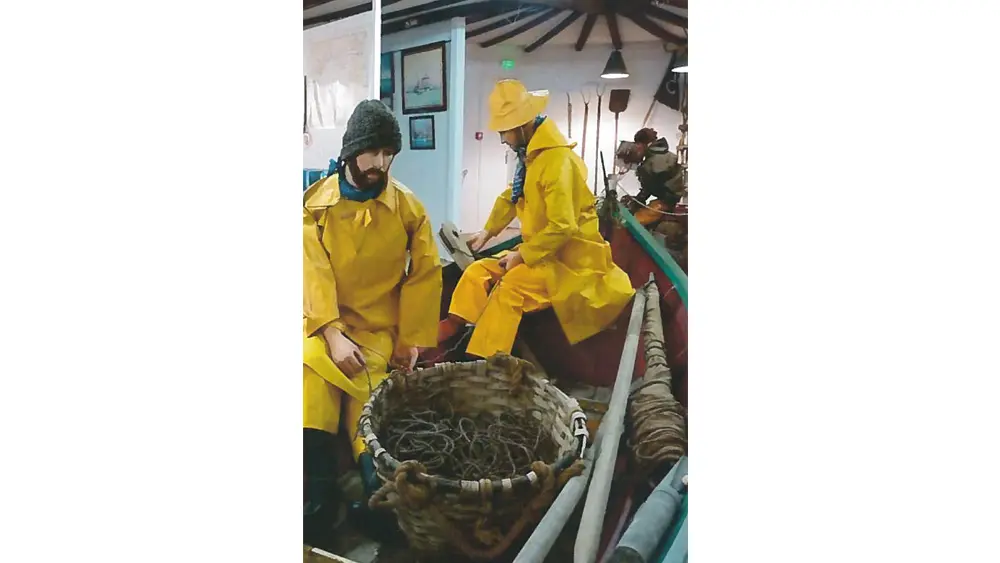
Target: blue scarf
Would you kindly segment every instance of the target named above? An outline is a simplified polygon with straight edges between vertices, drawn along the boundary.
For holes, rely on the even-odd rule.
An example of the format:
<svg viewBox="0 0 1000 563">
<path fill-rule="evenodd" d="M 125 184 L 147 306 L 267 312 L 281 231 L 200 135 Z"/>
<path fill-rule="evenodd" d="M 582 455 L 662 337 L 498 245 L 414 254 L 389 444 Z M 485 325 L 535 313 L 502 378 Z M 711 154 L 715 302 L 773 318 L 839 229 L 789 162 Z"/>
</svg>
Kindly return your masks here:
<svg viewBox="0 0 1000 563">
<path fill-rule="evenodd" d="M 514 149 L 518 160 L 514 176 L 512 182 L 512 200 L 515 204 L 523 195 L 524 184 L 526 175 L 526 164 L 525 162 L 527 149 L 527 145 Z M 546 116 L 537 116 L 534 122 L 534 126 L 536 130 L 544 120 Z"/>
<path fill-rule="evenodd" d="M 341 196 L 348 200 L 358 202 L 364 202 L 375 198 L 379 196 L 382 190 L 380 189 L 363 191 L 358 189 L 347 180 L 344 171 L 344 163 L 331 159 L 327 175 L 338 174 L 339 185 Z"/>
</svg>

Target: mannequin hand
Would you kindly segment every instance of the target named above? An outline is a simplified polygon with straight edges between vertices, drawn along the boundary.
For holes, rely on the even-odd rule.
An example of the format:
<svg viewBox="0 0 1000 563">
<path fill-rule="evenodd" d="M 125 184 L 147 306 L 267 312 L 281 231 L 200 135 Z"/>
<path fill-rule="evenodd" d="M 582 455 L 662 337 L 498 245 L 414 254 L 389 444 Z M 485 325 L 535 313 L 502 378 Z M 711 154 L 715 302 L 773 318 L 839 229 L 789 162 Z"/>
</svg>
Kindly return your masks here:
<svg viewBox="0 0 1000 563">
<path fill-rule="evenodd" d="M 514 250 L 499 259 L 499 266 L 506 271 L 509 271 L 518 265 L 525 263 L 519 251 Z"/>
<path fill-rule="evenodd" d="M 323 336 L 326 341 L 330 356 L 334 363 L 345 375 L 352 376 L 357 374 L 363 371 L 366 364 L 364 357 L 358 346 L 345 336 L 336 328 L 328 327 L 323 330 Z"/>
<path fill-rule="evenodd" d="M 391 360 L 390 367 L 403 370 L 409 372 L 414 369 L 418 355 L 418 348 L 414 346 L 398 346 L 394 351 Z"/>
<path fill-rule="evenodd" d="M 473 234 L 467 243 L 470 249 L 474 252 L 480 251 L 490 237 L 488 231 L 482 230 Z"/>
</svg>

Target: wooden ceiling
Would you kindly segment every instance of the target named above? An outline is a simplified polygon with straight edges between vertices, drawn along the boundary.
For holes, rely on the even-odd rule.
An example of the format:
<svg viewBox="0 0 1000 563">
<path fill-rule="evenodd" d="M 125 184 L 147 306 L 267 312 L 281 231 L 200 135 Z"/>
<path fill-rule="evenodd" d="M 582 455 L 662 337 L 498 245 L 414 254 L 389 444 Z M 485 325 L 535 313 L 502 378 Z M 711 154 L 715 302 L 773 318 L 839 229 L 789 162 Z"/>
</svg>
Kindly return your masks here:
<svg viewBox="0 0 1000 563">
<path fill-rule="evenodd" d="M 468 41 L 481 35 L 494 34 L 480 43 L 481 47 L 489 47 L 512 40 L 546 23 L 552 25 L 547 31 L 523 47 L 526 52 L 532 52 L 561 34 L 575 33 L 575 48 L 578 52 L 584 48 L 598 20 L 605 20 L 613 47 L 621 50 L 624 36 L 618 24 L 627 20 L 633 24 L 628 41 L 655 40 L 681 46 L 687 44 L 687 0 L 431 0 L 382 0 L 383 15 L 382 34 L 386 35 L 459 17 L 466 18 Z M 350 0 L 348 7 L 343 0 L 303 0 L 305 29 L 367 12 L 371 9 L 371 2 Z M 583 22 L 581 29 L 566 31 L 581 18 Z"/>
</svg>

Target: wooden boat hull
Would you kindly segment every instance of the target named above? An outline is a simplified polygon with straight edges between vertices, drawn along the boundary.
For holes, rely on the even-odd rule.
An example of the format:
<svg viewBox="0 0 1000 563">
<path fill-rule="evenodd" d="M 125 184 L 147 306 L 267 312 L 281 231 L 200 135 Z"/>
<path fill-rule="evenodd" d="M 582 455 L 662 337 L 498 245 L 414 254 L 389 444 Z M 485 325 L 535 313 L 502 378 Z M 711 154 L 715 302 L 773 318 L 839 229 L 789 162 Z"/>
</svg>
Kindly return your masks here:
<svg viewBox="0 0 1000 563">
<path fill-rule="evenodd" d="M 672 372 L 673 395 L 687 408 L 687 275 L 674 258 L 639 221 L 626 210 L 620 210 L 619 222 L 604 225 L 602 231 L 611 244 L 613 259 L 629 276 L 634 288 L 640 288 L 652 275 L 659 290 L 667 358 Z M 524 315 L 518 333 L 518 340 L 527 345 L 540 367 L 566 391 L 587 407 L 584 395 L 594 388 L 610 391 L 619 366 L 631 307 L 626 307 L 618 321 L 602 333 L 575 345 L 570 346 L 552 310 Z M 616 546 L 631 515 L 642 504 L 653 485 L 637 480 L 628 470 L 628 452 L 624 447 L 618 460 L 612 494 L 606 513 L 600 547 L 599 561 Z M 444 268 L 444 286 L 441 319 L 446 317 L 453 291 L 461 275 L 461 269 L 454 263 Z M 459 361 L 466 359 L 461 348 L 447 353 L 451 342 L 429 353 L 442 361 Z M 646 360 L 640 345 L 634 373 L 635 380 L 645 375 Z M 571 556 L 566 552 L 549 558 L 562 561 Z M 592 416 L 590 427 L 593 436 L 598 419 Z M 502 246 L 512 246 L 508 239 Z"/>
<path fill-rule="evenodd" d="M 685 273 L 661 244 L 627 211 L 621 209 L 620 222 L 602 229 L 610 241 L 614 261 L 629 275 L 635 288 L 643 286 L 652 273 L 660 292 L 666 351 L 673 376 L 673 394 L 683 405 L 687 406 L 687 279 Z M 575 345 L 570 345 L 551 310 L 525 315 L 519 329 L 518 340 L 526 344 L 541 368 L 572 396 L 582 399 L 584 394 L 603 389 L 610 391 L 620 362 L 631 307 L 626 307 L 617 323 L 603 332 Z M 629 470 L 629 454 L 623 446 L 617 463 L 611 498 L 607 507 L 597 561 L 603 561 L 616 545 L 630 517 L 650 492 L 652 485 L 636 478 Z M 452 341 L 438 348 L 424 351 L 421 355 L 420 362 L 461 361 L 469 359 L 461 346 L 451 349 Z M 461 275 L 461 267 L 450 262 L 443 270 L 444 289 L 440 313 L 442 319 L 446 318 L 452 295 Z M 546 561 L 568 561 L 572 559 L 572 542 L 559 541 Z M 646 364 L 640 344 L 634 378 L 644 376 Z M 564 534 L 575 535 L 574 517 L 564 529 Z M 504 560 L 509 560 L 517 553 L 515 548 Z M 592 420 L 591 436 L 596 429 L 596 421 Z M 499 246 L 510 247 L 510 239 Z"/>
<path fill-rule="evenodd" d="M 652 274 L 660 291 L 666 351 L 673 376 L 675 397 L 686 406 L 687 352 L 687 338 L 686 277 L 671 256 L 635 221 L 609 228 L 613 259 L 629 276 L 634 288 L 642 287 Z M 626 307 L 619 319 L 612 327 L 584 341 L 570 345 L 559 325 L 558 320 L 551 309 L 524 315 L 517 338 L 526 343 L 546 373 L 554 379 L 598 387 L 613 386 L 625 338 L 630 307 Z M 462 273 L 457 264 L 451 263 L 444 268 L 441 319 L 446 318 L 452 294 Z M 423 353 L 422 358 L 455 361 L 462 359 L 460 354 L 443 355 L 449 348 L 443 347 Z M 645 372 L 645 359 L 640 346 L 634 378 L 642 377 Z M 643 232 L 649 239 L 644 246 L 641 237 Z M 684 283 L 679 291 L 674 279 Z"/>
</svg>

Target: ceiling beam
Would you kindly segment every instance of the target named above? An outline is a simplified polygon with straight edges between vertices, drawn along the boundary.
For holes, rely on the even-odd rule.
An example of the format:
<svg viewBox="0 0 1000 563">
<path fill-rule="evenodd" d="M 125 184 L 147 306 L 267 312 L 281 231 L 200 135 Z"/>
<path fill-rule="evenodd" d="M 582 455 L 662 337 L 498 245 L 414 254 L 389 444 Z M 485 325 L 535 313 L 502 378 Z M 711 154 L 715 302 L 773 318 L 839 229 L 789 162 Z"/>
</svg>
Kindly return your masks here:
<svg viewBox="0 0 1000 563">
<path fill-rule="evenodd" d="M 303 0 L 303 11 L 308 10 L 330 2 L 335 0 Z"/>
<path fill-rule="evenodd" d="M 664 29 L 655 23 L 648 19 L 645 15 L 635 13 L 631 14 L 626 14 L 626 16 L 649 33 L 667 42 L 683 44 L 687 44 L 687 39 Z"/>
<path fill-rule="evenodd" d="M 304 27 L 310 27 L 335 21 L 370 11 L 372 3 L 370 1 L 328 14 L 325 14 L 304 20 Z M 382 6 L 385 7 L 399 2 L 402 0 L 382 0 Z"/>
<path fill-rule="evenodd" d="M 557 15 L 561 10 L 553 8 L 545 11 L 537 15 L 532 19 L 514 29 L 504 33 L 480 44 L 480 47 L 487 48 L 512 38 L 539 25 Z"/>
<path fill-rule="evenodd" d="M 501 19 L 471 30 L 467 29 L 466 38 L 469 39 L 498 29 L 518 22 L 520 17 L 539 13 L 547 8 L 539 6 L 531 6 L 518 10 L 508 12 L 502 15 Z M 511 19 L 512 17 L 518 19 Z"/>
<path fill-rule="evenodd" d="M 557 35 L 583 15 L 582 12 L 576 12 L 572 12 L 564 19 L 538 39 L 534 42 L 526 47 L 525 47 L 524 51 L 529 53 L 532 52 L 544 44 Z"/>
<path fill-rule="evenodd" d="M 510 9 L 506 14 L 513 14 L 513 19 L 502 20 L 509 24 L 517 23 L 521 19 L 526 16 L 538 13 L 546 9 L 545 6 L 529 5 L 531 6 L 520 6 Z M 472 15 L 466 18 L 466 26 L 473 25 L 498 16 L 493 10 L 485 12 L 480 12 Z M 500 15 L 506 15 L 502 13 Z"/>
<path fill-rule="evenodd" d="M 388 35 L 412 28 L 449 20 L 455 17 L 467 17 L 467 25 L 516 10 L 522 6 L 523 2 L 512 0 L 485 0 L 478 2 L 459 5 L 418 14 L 410 18 L 400 19 L 395 19 L 382 25 L 382 35 Z"/>
<path fill-rule="evenodd" d="M 398 19 L 407 17 L 456 4 L 465 0 L 437 0 L 406 8 L 401 10 L 383 13 L 383 21 Z"/>
<path fill-rule="evenodd" d="M 616 15 L 614 11 L 609 11 L 604 15 L 607 22 L 614 49 L 618 50 L 622 50 L 622 41 L 619 29 Z"/>
<path fill-rule="evenodd" d="M 580 12 L 587 15 L 593 14 L 598 15 L 602 14 L 613 9 L 611 5 L 615 5 L 638 1 L 644 3 L 650 0 L 530 0 L 531 3 L 538 4 L 543 4 L 549 7 Z"/>
<path fill-rule="evenodd" d="M 312 26 L 327 23 L 356 15 L 369 11 L 371 8 L 371 2 L 365 2 L 342 10 L 309 18 L 304 20 L 304 26 Z"/>
<path fill-rule="evenodd" d="M 651 4 L 646 7 L 646 15 L 653 17 L 667 23 L 687 29 L 688 25 L 688 18 L 674 13 L 652 4 Z"/>
<path fill-rule="evenodd" d="M 581 33 L 575 45 L 575 50 L 579 52 L 583 49 L 595 24 L 597 18 L 597 14 L 589 14 L 585 20 Z"/>
<path fill-rule="evenodd" d="M 666 6 L 687 10 L 688 8 L 688 0 L 653 0 L 648 2 L 648 5 L 652 7 L 668 7 Z"/>
</svg>

